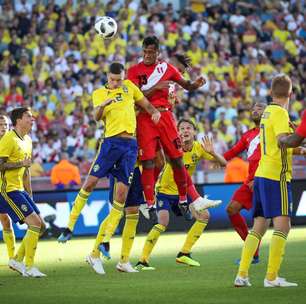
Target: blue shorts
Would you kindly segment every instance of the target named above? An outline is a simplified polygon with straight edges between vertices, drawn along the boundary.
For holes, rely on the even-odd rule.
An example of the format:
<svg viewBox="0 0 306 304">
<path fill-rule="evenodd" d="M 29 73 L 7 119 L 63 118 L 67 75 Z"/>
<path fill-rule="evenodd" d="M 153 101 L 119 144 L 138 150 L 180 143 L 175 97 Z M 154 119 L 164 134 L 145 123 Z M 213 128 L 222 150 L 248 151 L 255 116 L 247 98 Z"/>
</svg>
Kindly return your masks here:
<svg viewBox="0 0 306 304">
<path fill-rule="evenodd" d="M 291 184 L 285 181 L 283 182 L 260 177 L 254 177 L 254 188 L 253 199 L 254 211 L 253 216 L 256 217 L 261 216 L 267 218 L 273 218 L 279 216 L 291 216 L 293 206 L 292 201 L 292 197 Z"/>
<path fill-rule="evenodd" d="M 7 213 L 16 224 L 18 222 L 23 223 L 24 218 L 28 216 L 34 212 L 37 214 L 41 213 L 32 199 L 26 191 L 10 191 L 12 192 L 5 193 L 1 192 L 0 197 L 0 213 Z"/>
<path fill-rule="evenodd" d="M 131 207 L 138 206 L 145 203 L 141 181 L 141 173 L 139 167 L 136 167 L 134 170 L 133 179 L 131 184 L 129 190 L 125 204 L 125 207 Z M 110 185 L 109 200 L 112 204 L 113 200 L 113 195 L 115 184 L 115 180 L 113 176 L 110 176 Z"/>
<path fill-rule="evenodd" d="M 95 160 L 92 166 L 89 174 L 96 177 L 100 178 L 105 177 L 111 175 L 121 182 L 127 185 L 131 184 L 133 175 L 134 167 L 137 157 L 137 144 L 136 139 L 129 138 L 115 137 L 108 137 L 110 138 L 105 138 L 100 147 Z"/>
<path fill-rule="evenodd" d="M 177 195 L 170 195 L 161 193 L 157 193 L 156 198 L 157 203 L 156 206 L 157 212 L 162 210 L 166 210 L 170 211 L 170 208 L 176 216 L 182 216 L 182 214 L 178 206 L 179 202 L 179 196 Z M 188 196 L 188 204 L 192 203 L 191 202 L 191 201 Z"/>
</svg>

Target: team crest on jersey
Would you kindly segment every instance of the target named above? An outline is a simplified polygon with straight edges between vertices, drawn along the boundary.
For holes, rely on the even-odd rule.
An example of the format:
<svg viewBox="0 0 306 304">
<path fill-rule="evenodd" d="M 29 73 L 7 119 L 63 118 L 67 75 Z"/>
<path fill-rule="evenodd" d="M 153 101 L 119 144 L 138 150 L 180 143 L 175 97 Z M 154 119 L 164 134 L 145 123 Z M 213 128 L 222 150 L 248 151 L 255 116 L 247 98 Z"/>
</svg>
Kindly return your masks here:
<svg viewBox="0 0 306 304">
<path fill-rule="evenodd" d="M 128 88 L 124 85 L 122 88 L 124 93 L 128 93 Z"/>
<path fill-rule="evenodd" d="M 21 210 L 25 212 L 29 211 L 28 210 L 28 208 L 26 204 L 22 204 L 21 206 Z"/>
<path fill-rule="evenodd" d="M 195 154 L 192 154 L 192 162 L 195 163 L 198 161 L 198 157 L 197 154 L 193 153 Z"/>
<path fill-rule="evenodd" d="M 160 208 L 163 207 L 163 203 L 164 205 L 163 201 L 158 201 L 158 205 Z"/>
<path fill-rule="evenodd" d="M 96 172 L 100 169 L 100 167 L 97 163 L 95 166 L 94 164 L 93 171 Z"/>
</svg>

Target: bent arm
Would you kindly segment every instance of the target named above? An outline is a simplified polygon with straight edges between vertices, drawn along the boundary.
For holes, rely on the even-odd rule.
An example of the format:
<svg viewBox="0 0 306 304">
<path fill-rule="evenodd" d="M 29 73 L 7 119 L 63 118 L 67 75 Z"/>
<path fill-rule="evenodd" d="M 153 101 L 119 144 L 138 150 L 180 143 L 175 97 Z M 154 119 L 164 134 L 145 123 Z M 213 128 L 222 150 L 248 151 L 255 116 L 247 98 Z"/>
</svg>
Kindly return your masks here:
<svg viewBox="0 0 306 304">
<path fill-rule="evenodd" d="M 6 162 L 7 158 L 0 157 L 0 171 L 11 170 L 20 168 L 25 167 L 30 167 L 24 162 L 26 161 L 12 162 Z"/>
<path fill-rule="evenodd" d="M 304 138 L 295 133 L 292 134 L 287 136 L 281 136 L 278 140 L 279 144 L 281 147 L 292 148 L 297 147 L 303 143 Z"/>
</svg>

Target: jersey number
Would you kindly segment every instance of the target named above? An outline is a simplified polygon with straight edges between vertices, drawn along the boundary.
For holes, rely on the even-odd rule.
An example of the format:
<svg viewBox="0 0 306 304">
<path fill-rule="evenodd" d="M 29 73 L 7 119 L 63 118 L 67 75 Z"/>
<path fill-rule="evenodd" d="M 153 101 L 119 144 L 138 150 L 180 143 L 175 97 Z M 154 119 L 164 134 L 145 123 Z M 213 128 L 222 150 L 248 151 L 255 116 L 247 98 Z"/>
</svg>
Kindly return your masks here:
<svg viewBox="0 0 306 304">
<path fill-rule="evenodd" d="M 263 141 L 263 152 L 265 156 L 266 154 L 266 145 L 265 130 L 265 125 L 263 124 L 261 124 L 260 127 L 262 131 Z"/>
<path fill-rule="evenodd" d="M 115 98 L 116 102 L 120 102 L 123 101 L 122 94 L 123 93 L 117 93 Z"/>
</svg>

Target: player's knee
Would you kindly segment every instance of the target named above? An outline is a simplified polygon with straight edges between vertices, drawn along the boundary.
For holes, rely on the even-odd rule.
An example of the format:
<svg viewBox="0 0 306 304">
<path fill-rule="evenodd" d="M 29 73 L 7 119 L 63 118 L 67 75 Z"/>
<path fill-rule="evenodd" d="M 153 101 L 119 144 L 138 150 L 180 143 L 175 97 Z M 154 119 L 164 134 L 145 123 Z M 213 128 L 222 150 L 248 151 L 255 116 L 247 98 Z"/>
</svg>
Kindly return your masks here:
<svg viewBox="0 0 306 304">
<path fill-rule="evenodd" d="M 163 225 L 165 227 L 167 227 L 169 223 L 169 213 L 166 211 L 163 210 L 159 212 L 158 215 L 158 224 Z"/>
<path fill-rule="evenodd" d="M 8 230 L 12 229 L 11 222 L 10 218 L 6 215 L 2 215 L 0 219 L 0 221 L 2 225 L 4 230 Z"/>
<path fill-rule="evenodd" d="M 139 210 L 139 207 L 138 206 L 135 206 L 131 207 L 126 207 L 125 209 L 125 213 L 126 215 L 131 214 L 138 214 Z"/>
<path fill-rule="evenodd" d="M 42 224 L 42 220 L 41 219 L 36 213 L 32 213 L 32 214 L 27 217 L 26 216 L 25 222 L 26 222 L 28 226 L 34 226 L 40 228 L 41 228 Z"/>
<path fill-rule="evenodd" d="M 155 163 L 153 158 L 152 160 L 148 160 L 142 161 L 142 164 L 143 168 L 147 169 L 151 169 L 155 167 Z"/>
<path fill-rule="evenodd" d="M 95 183 L 91 182 L 89 182 L 85 184 L 82 188 L 84 190 L 89 193 L 90 193 L 94 190 L 95 186 Z"/>
<path fill-rule="evenodd" d="M 203 221 L 208 222 L 210 218 L 210 214 L 208 210 L 203 211 L 205 212 L 199 213 L 198 214 L 198 215 L 196 219 L 199 220 Z"/>
</svg>

